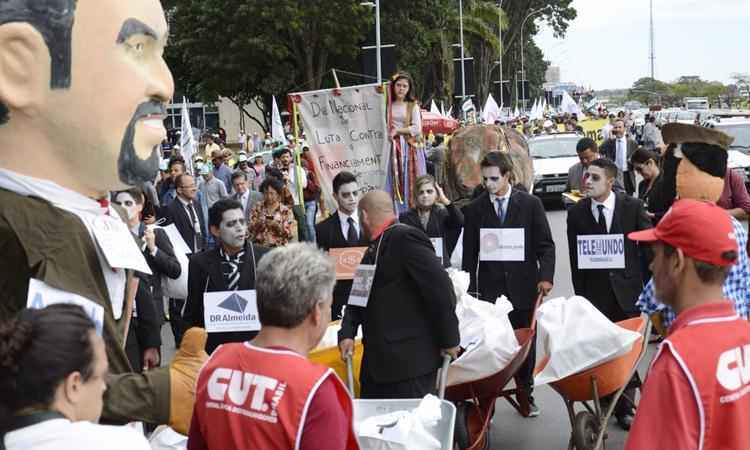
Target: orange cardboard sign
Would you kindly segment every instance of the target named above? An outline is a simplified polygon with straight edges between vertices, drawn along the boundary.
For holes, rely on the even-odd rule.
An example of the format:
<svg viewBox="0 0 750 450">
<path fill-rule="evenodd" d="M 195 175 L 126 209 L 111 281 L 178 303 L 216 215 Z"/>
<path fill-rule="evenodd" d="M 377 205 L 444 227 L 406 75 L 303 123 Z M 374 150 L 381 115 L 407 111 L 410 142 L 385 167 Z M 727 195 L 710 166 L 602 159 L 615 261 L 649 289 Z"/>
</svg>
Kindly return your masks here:
<svg viewBox="0 0 750 450">
<path fill-rule="evenodd" d="M 357 268 L 361 261 L 367 248 L 365 245 L 361 247 L 333 248 L 329 250 L 329 255 L 334 258 L 336 267 L 336 280 L 352 280 Z"/>
</svg>

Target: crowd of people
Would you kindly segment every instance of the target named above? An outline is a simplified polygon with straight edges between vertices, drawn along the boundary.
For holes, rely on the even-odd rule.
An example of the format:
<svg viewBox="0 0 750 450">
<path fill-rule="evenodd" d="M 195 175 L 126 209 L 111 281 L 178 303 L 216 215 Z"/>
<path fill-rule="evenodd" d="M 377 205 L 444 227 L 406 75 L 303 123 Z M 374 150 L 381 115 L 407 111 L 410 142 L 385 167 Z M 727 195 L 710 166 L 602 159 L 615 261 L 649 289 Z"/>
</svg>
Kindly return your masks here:
<svg viewBox="0 0 750 450">
<path fill-rule="evenodd" d="M 517 160 L 483 143 L 477 169 L 482 181 L 470 198 L 449 198 L 428 170 L 413 82 L 404 72 L 392 78 L 387 130 L 392 152 L 384 187 L 364 192 L 355 173 L 341 171 L 331 180 L 335 212 L 319 211 L 321 182 L 303 145 L 274 148 L 268 163 L 259 152 L 275 144 L 244 134 L 238 150 L 225 147 L 226 133 L 207 137 L 198 149 L 173 149 L 160 164 L 165 106 L 174 95 L 173 79 L 162 57 L 169 29 L 160 2 L 47 1 L 15 0 L 0 5 L 0 97 L 0 143 L 8 150 L 0 154 L 0 446 L 9 449 L 147 449 L 144 433 L 124 424 L 166 425 L 187 437 L 187 449 L 357 449 L 352 398 L 331 368 L 307 359 L 335 319 L 340 319 L 337 343 L 341 358 L 348 359 L 362 346 L 361 397 L 372 399 L 416 398 L 436 392 L 436 375 L 444 357 L 456 358 L 462 352 L 455 290 L 447 270 L 460 245 L 460 269 L 469 273 L 471 294 L 489 303 L 504 295 L 514 307 L 508 318 L 514 328 L 530 327 L 538 303 L 553 290 L 557 247 L 542 203 L 512 177 Z M 664 337 L 642 389 L 642 400 L 636 410 L 632 389 L 642 383 L 636 376 L 614 408 L 618 426 L 631 430 L 626 448 L 750 448 L 750 436 L 742 426 L 750 411 L 747 355 L 750 344 L 750 269 L 745 225 L 750 203 L 741 178 L 726 164 L 732 139 L 721 132 L 693 125 L 669 124 L 634 137 L 627 115 L 605 125 L 603 144 L 582 137 L 576 147 L 581 161 L 570 169 L 568 185 L 584 197 L 567 205 L 567 233 L 572 287 L 612 322 L 648 313 Z M 580 265 L 579 239 L 593 235 L 622 241 L 622 263 L 593 270 Z M 534 418 L 543 408 L 534 397 L 534 345 L 517 374 L 516 396 Z M 354 276 L 340 278 L 330 254 L 359 247 L 363 254 Z M 166 362 L 160 327 L 169 319 L 176 346 L 174 358 Z M 577 117 L 562 115 L 565 128 L 578 130 Z"/>
</svg>

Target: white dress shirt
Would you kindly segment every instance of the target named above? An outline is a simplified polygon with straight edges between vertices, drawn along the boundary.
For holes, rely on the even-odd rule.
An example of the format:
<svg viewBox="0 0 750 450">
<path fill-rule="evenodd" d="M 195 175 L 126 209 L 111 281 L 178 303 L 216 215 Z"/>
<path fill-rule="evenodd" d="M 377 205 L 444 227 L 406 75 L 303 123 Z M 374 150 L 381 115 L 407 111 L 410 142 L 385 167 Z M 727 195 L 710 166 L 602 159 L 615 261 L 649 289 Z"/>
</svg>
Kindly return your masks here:
<svg viewBox="0 0 750 450">
<path fill-rule="evenodd" d="M 592 198 L 591 210 L 595 221 L 598 223 L 599 211 L 598 205 L 604 205 L 603 213 L 605 217 L 606 226 L 608 232 L 611 230 L 616 197 L 614 193 L 610 191 L 609 195 L 604 202 L 598 202 Z"/>
<path fill-rule="evenodd" d="M 512 189 L 509 185 L 507 191 L 504 195 L 499 196 L 494 194 L 489 194 L 489 198 L 494 210 L 495 210 L 495 214 L 499 217 L 498 206 L 496 200 L 499 199 L 504 200 L 503 205 L 504 213 L 504 217 L 507 218 L 507 213 L 509 204 L 509 200 L 511 193 Z"/>
<path fill-rule="evenodd" d="M 357 232 L 357 236 L 361 238 L 360 226 L 359 222 L 359 218 L 356 209 L 351 216 L 348 215 L 337 209 L 337 213 L 339 217 L 342 234 L 345 240 L 347 239 L 349 228 L 349 224 L 348 219 L 351 217 L 354 222 L 355 229 Z"/>
<path fill-rule="evenodd" d="M 625 136 L 620 138 L 616 138 L 615 142 L 616 146 L 616 160 L 615 162 L 621 172 L 627 171 L 627 140 Z"/>
</svg>

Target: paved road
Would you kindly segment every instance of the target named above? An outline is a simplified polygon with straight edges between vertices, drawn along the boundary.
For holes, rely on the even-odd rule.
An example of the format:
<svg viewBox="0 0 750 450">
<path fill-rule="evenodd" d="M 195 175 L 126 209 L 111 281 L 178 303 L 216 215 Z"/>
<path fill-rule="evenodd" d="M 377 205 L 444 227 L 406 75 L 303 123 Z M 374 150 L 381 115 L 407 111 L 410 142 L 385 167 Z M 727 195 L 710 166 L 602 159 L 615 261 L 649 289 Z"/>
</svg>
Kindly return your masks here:
<svg viewBox="0 0 750 450">
<path fill-rule="evenodd" d="M 535 400 L 541 411 L 541 416 L 534 418 L 523 418 L 516 413 L 512 406 L 503 400 L 497 402 L 495 415 L 491 431 L 491 449 L 528 450 L 562 450 L 567 449 L 571 429 L 565 406 L 560 396 L 549 387 L 544 386 L 535 389 Z M 556 246 L 556 262 L 554 286 L 551 297 L 572 295 L 573 291 L 571 279 L 566 234 L 566 212 L 557 205 L 546 205 L 548 218 Z M 618 427 L 611 419 L 606 444 L 607 450 L 619 450 L 623 449 L 627 434 Z M 642 366 L 642 372 L 651 357 L 646 357 Z"/>
<path fill-rule="evenodd" d="M 535 389 L 535 400 L 541 411 L 541 416 L 534 418 L 523 418 L 504 400 L 498 401 L 491 429 L 491 448 L 501 450 L 566 450 L 571 429 L 564 404 L 560 396 L 549 387 L 544 386 Z M 551 297 L 572 295 L 573 291 L 570 273 L 566 235 L 566 212 L 557 205 L 546 205 L 548 218 L 556 246 L 556 264 L 554 286 Z M 616 426 L 613 418 L 610 423 L 606 445 L 607 450 L 622 450 L 627 434 Z M 174 353 L 174 345 L 171 332 L 167 323 L 162 330 L 165 361 L 170 361 Z M 641 366 L 642 373 L 650 360 L 650 356 L 647 356 Z M 652 354 L 654 349 L 652 344 L 650 351 Z"/>
</svg>

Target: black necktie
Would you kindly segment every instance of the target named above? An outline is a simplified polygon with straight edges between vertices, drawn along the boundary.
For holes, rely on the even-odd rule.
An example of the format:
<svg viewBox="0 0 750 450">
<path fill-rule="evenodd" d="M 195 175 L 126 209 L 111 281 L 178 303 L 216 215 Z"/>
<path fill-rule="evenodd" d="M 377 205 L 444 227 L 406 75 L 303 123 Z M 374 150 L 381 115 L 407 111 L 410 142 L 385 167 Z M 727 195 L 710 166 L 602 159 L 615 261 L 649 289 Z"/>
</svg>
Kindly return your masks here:
<svg viewBox="0 0 750 450">
<path fill-rule="evenodd" d="M 601 205 L 597 205 L 598 211 L 598 224 L 600 228 L 600 230 L 603 234 L 607 234 L 607 228 L 605 216 L 603 210 L 604 212 L 604 205 L 599 204 Z"/>
<path fill-rule="evenodd" d="M 355 223 L 352 217 L 347 218 L 348 227 L 349 226 L 347 234 L 347 242 L 350 244 L 356 244 L 358 240 L 358 235 L 357 231 L 355 227 Z"/>
</svg>

